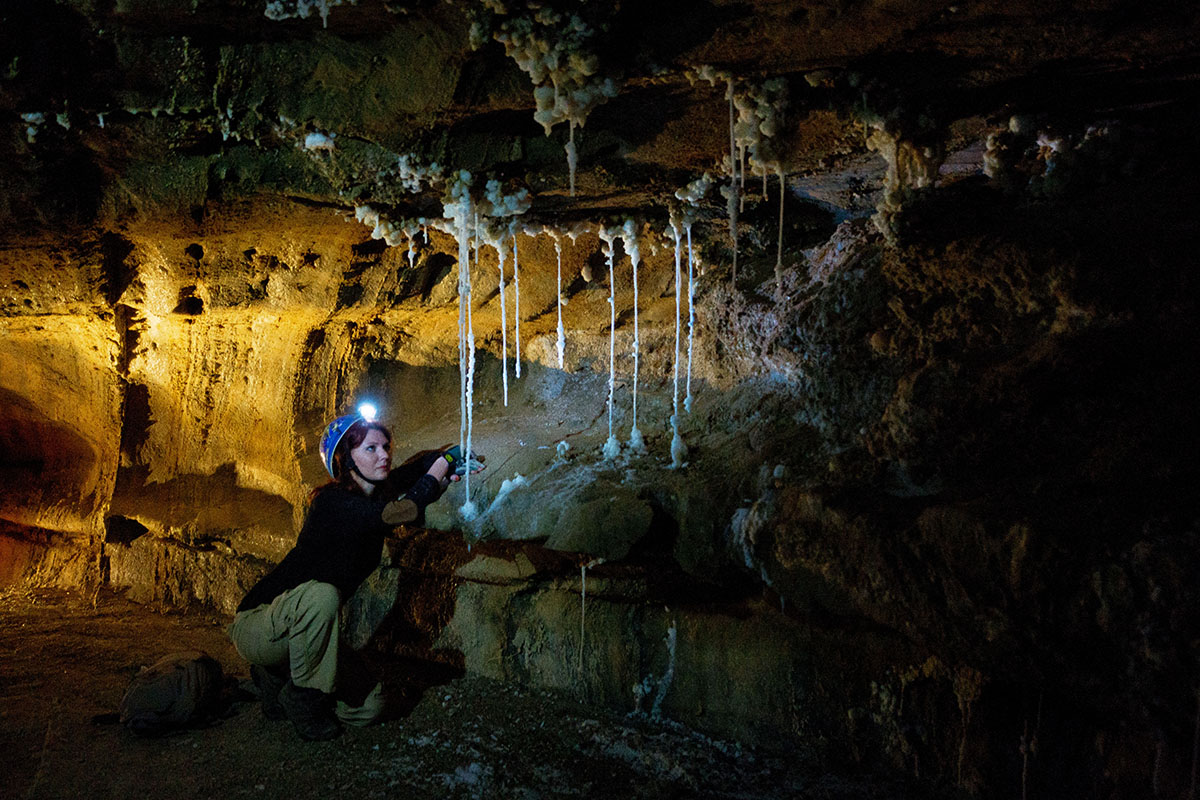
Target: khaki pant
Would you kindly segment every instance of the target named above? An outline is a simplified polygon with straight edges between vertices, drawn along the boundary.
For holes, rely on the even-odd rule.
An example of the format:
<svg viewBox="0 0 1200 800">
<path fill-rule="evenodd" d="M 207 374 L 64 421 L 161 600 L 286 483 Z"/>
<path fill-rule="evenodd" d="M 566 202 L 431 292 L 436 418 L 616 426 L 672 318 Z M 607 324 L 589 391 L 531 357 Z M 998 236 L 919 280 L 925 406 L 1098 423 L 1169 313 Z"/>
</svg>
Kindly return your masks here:
<svg viewBox="0 0 1200 800">
<path fill-rule="evenodd" d="M 340 626 L 339 615 L 341 600 L 338 590 L 332 585 L 316 581 L 309 581 L 279 595 L 269 604 L 237 613 L 227 632 L 239 654 L 251 664 L 269 667 L 287 667 L 295 686 L 318 689 L 337 698 L 336 714 L 344 722 L 351 725 L 367 725 L 379 719 L 384 709 L 383 685 L 373 678 L 361 657 L 339 641 Z"/>
</svg>

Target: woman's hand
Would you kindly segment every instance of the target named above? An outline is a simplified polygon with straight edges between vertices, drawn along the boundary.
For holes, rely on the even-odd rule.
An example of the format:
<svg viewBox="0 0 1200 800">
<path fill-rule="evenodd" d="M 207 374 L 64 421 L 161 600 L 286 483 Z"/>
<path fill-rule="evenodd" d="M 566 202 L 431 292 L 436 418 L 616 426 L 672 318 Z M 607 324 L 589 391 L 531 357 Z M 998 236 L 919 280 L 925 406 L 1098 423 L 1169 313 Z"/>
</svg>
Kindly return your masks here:
<svg viewBox="0 0 1200 800">
<path fill-rule="evenodd" d="M 445 489 L 452 478 L 448 476 L 450 469 L 450 464 L 444 457 L 438 457 L 428 469 L 427 473 L 438 481 L 440 488 Z"/>
<path fill-rule="evenodd" d="M 444 452 L 441 460 L 446 461 L 449 466 L 449 480 L 458 482 L 466 473 L 475 474 L 483 470 L 485 458 L 472 451 L 467 459 L 463 458 L 461 446 L 455 445 Z"/>
</svg>

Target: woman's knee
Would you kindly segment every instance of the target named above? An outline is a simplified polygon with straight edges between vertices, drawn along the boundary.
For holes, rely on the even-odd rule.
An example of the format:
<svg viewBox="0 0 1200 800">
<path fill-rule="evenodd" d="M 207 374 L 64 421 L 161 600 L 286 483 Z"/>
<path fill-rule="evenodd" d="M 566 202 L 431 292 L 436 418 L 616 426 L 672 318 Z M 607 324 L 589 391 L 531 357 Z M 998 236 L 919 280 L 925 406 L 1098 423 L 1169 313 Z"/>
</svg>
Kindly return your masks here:
<svg viewBox="0 0 1200 800">
<path fill-rule="evenodd" d="M 341 602 L 340 593 L 336 587 L 331 584 L 313 580 L 301 585 L 295 590 L 299 595 L 296 600 L 297 606 L 305 616 L 315 616 L 321 618 L 336 618 L 339 613 Z"/>
<path fill-rule="evenodd" d="M 227 633 L 236 650 L 249 663 L 269 666 L 286 661 L 287 655 L 287 644 L 275 638 L 268 609 L 264 606 L 253 610 L 238 612 L 233 622 L 227 629 Z"/>
</svg>

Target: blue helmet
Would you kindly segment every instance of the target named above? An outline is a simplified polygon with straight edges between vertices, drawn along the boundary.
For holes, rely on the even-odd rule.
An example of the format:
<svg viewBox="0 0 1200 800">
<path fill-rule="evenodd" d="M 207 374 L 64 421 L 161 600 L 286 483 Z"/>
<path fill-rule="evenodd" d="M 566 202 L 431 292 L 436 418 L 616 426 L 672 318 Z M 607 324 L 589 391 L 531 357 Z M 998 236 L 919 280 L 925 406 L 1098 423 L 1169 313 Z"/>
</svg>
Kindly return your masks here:
<svg viewBox="0 0 1200 800">
<path fill-rule="evenodd" d="M 355 413 L 344 415 L 337 418 L 328 425 L 320 440 L 319 451 L 322 460 L 328 472 L 333 479 L 338 480 L 334 470 L 334 455 L 341 440 L 351 427 L 360 421 L 371 422 L 375 421 L 376 413 L 375 407 L 364 403 Z"/>
</svg>

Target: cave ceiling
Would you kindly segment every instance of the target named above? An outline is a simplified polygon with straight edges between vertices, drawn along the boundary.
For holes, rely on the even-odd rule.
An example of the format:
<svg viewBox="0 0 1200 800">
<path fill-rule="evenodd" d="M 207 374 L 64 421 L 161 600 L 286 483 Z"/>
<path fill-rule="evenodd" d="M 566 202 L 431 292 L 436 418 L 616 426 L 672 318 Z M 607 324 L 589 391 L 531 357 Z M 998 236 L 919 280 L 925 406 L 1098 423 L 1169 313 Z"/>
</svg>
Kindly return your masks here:
<svg viewBox="0 0 1200 800">
<path fill-rule="evenodd" d="M 531 191 L 530 221 L 558 223 L 630 215 L 664 218 L 671 194 L 706 171 L 718 172 L 729 145 L 726 76 L 742 91 L 782 78 L 787 98 L 774 145 L 786 174 L 814 182 L 813 192 L 854 205 L 839 183 L 867 155 L 867 126 L 877 123 L 895 135 L 961 150 L 1016 113 L 1067 129 L 1111 119 L 1145 120 L 1195 96 L 1196 14 L 1182 1 L 1135 8 L 1124 2 L 931 4 L 926 2 L 390 3 L 324 4 L 302 0 L 271 2 L 202 1 L 6 3 L 0 109 L 9 118 L 4 141 L 4 215 L 22 230 L 85 226 L 222 224 L 231 214 L 237 226 L 261 204 L 284 215 L 297 204 L 347 210 L 366 203 L 397 220 L 442 215 L 442 186 L 406 187 L 394 165 L 402 154 L 418 167 L 435 164 Z M 583 86 L 612 83 L 579 119 L 577 187 L 571 197 L 565 151 L 571 125 L 561 117 L 546 133 L 534 117 L 534 84 L 496 37 L 522 29 L 542 45 L 562 33 L 565 50 L 589 60 Z M 876 190 L 884 165 L 876 155 L 857 189 Z M 587 31 L 570 37 L 569 15 L 576 14 Z M 562 12 L 546 25 L 536 19 L 556 9 Z"/>
</svg>

